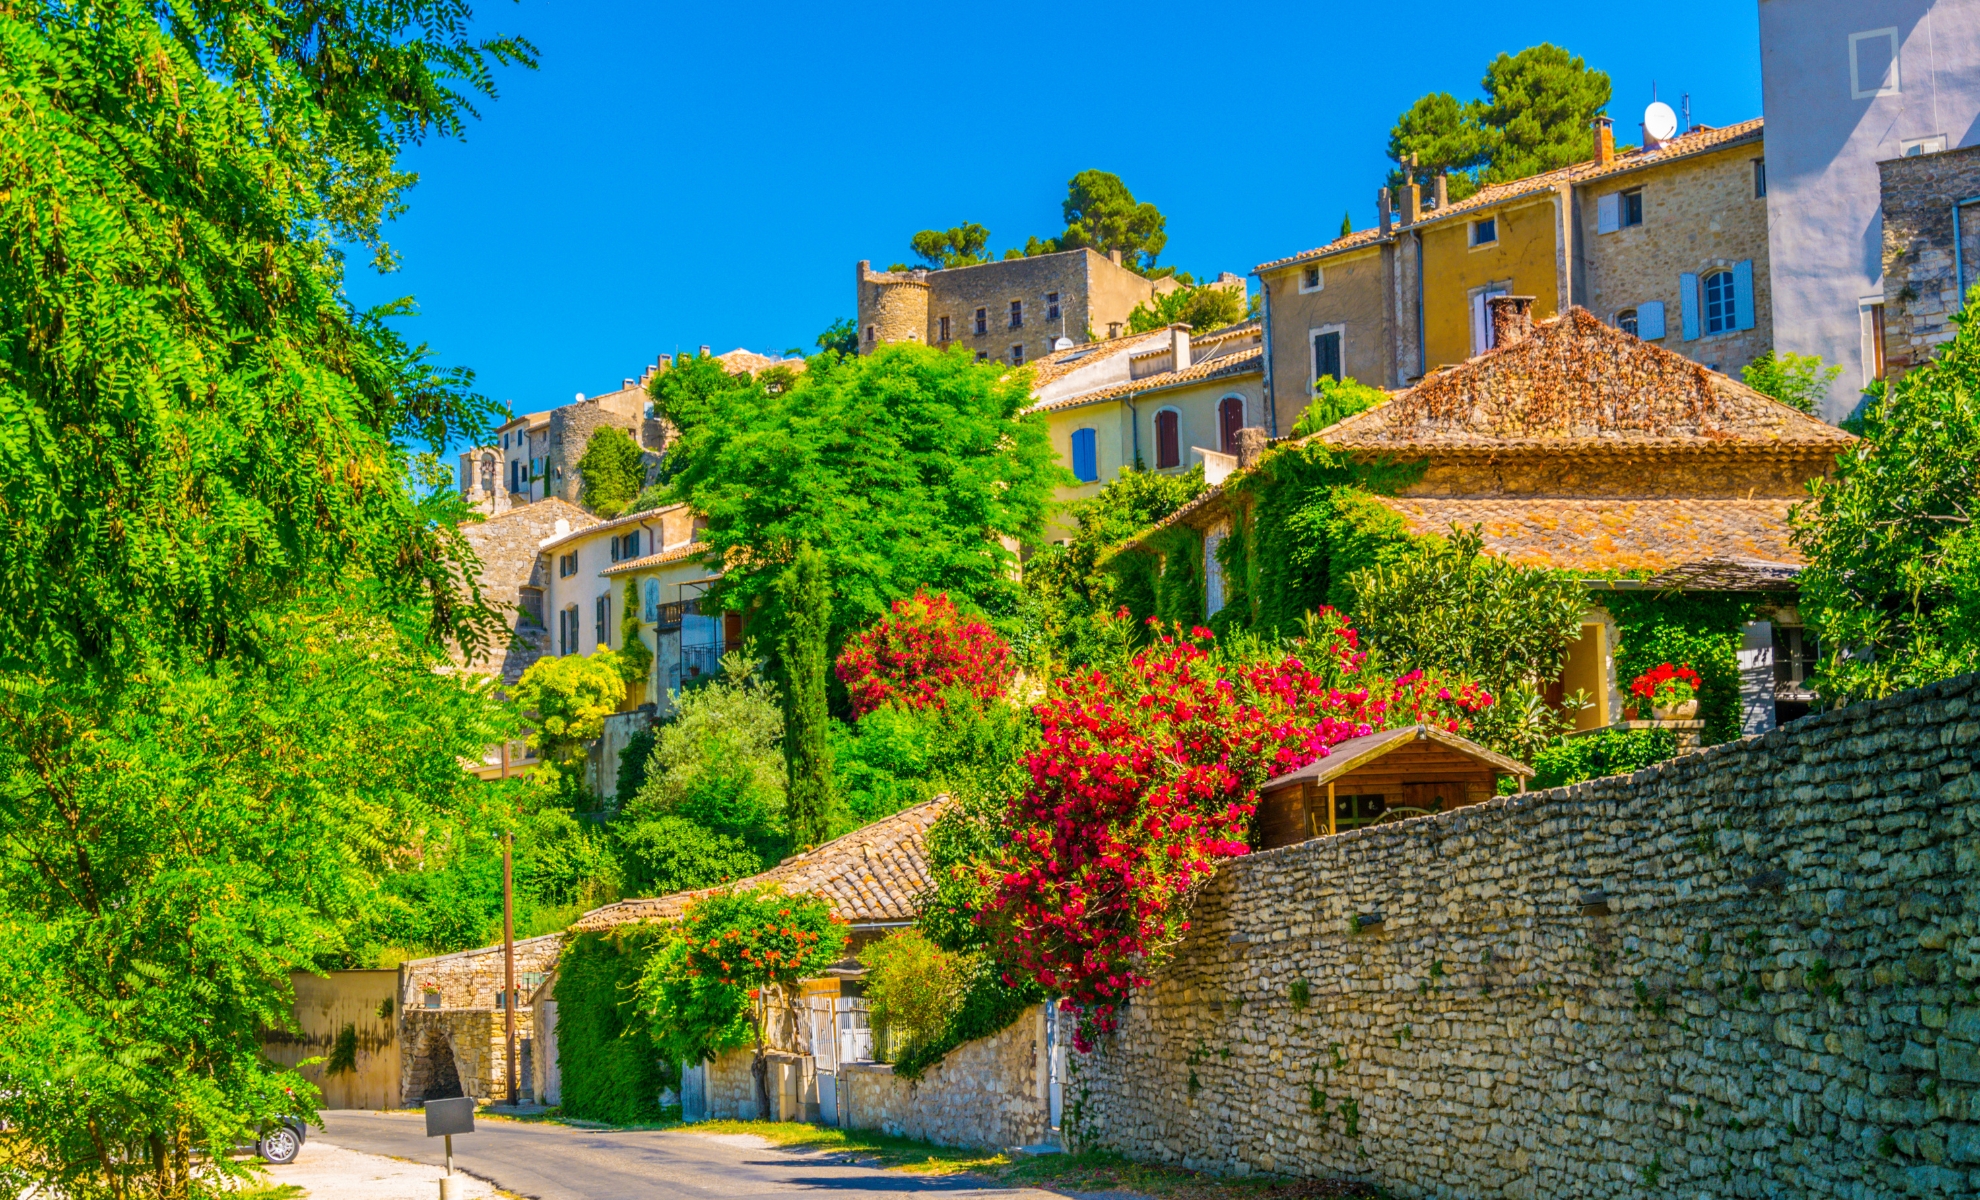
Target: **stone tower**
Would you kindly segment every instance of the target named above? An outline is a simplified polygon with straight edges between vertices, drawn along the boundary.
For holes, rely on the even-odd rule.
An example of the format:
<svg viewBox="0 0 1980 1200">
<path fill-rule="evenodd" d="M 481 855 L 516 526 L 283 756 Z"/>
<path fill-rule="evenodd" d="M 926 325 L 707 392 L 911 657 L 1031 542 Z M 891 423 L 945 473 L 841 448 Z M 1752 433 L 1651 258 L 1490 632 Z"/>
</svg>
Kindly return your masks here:
<svg viewBox="0 0 1980 1200">
<path fill-rule="evenodd" d="M 860 353 L 869 353 L 880 344 L 901 341 L 926 341 L 928 337 L 930 287 L 927 281 L 927 271 L 918 269 L 905 272 L 874 272 L 866 259 L 857 263 L 857 292 Z"/>
</svg>

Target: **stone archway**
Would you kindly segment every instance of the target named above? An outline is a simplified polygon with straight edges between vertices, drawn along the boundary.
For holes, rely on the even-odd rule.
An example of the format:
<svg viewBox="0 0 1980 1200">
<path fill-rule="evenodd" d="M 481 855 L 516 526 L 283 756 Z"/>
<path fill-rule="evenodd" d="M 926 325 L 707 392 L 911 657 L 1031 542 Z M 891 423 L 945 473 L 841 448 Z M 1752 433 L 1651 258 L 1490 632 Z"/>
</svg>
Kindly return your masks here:
<svg viewBox="0 0 1980 1200">
<path fill-rule="evenodd" d="M 428 1032 L 414 1065 L 413 1091 L 421 1101 L 461 1097 L 464 1093 L 450 1039 L 444 1032 L 436 1029 Z"/>
</svg>

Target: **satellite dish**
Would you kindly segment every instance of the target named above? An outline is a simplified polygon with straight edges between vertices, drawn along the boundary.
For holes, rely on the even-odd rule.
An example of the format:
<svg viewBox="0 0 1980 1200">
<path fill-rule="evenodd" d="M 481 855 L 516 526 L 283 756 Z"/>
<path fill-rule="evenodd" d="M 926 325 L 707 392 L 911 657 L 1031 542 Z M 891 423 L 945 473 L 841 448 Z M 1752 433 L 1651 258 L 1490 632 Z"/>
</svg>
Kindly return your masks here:
<svg viewBox="0 0 1980 1200">
<path fill-rule="evenodd" d="M 1071 339 L 1062 335 L 1053 342 L 1053 351 L 1063 351 L 1071 348 L 1075 345 Z"/>
<path fill-rule="evenodd" d="M 1661 143 L 1675 136 L 1677 129 L 1677 116 L 1670 106 L 1660 101 L 1654 101 L 1644 110 L 1643 127 L 1647 139 L 1656 143 Z"/>
</svg>

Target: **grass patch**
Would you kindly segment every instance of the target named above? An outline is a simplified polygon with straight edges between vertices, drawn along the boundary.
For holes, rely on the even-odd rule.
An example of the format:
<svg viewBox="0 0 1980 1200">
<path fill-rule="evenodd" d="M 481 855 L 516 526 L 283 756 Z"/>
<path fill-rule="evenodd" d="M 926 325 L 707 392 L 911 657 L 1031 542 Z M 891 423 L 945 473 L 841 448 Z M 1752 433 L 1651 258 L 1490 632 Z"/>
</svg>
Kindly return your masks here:
<svg viewBox="0 0 1980 1200">
<path fill-rule="evenodd" d="M 944 1147 L 869 1130 L 845 1130 L 794 1122 L 711 1120 L 680 1128 L 693 1134 L 747 1134 L 762 1137 L 774 1144 L 786 1148 L 853 1155 L 866 1164 L 914 1173 L 940 1175 L 967 1172 L 988 1173 L 1011 1164 L 1006 1155 L 993 1151 Z"/>
<path fill-rule="evenodd" d="M 1371 1185 L 1347 1180 L 1292 1180 L 1269 1177 L 1226 1178 L 1174 1167 L 1137 1163 L 1106 1151 L 1028 1157 L 1004 1167 L 983 1172 L 1008 1185 L 1080 1192 L 1123 1190 L 1139 1192 L 1166 1200 L 1311 1200 L 1338 1197 L 1379 1197 L 1385 1194 Z"/>
<path fill-rule="evenodd" d="M 294 1184 L 276 1184 L 228 1192 L 230 1200 L 304 1200 L 307 1194 L 301 1186 Z"/>
</svg>

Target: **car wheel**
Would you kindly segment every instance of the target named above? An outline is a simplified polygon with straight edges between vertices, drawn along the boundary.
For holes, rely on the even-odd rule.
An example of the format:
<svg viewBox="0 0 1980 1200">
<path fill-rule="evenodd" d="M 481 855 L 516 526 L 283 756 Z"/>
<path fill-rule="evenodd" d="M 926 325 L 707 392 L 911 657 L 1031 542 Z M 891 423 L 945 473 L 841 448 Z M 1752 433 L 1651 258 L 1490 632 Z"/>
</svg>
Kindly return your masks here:
<svg viewBox="0 0 1980 1200">
<path fill-rule="evenodd" d="M 293 1130 L 284 1127 L 279 1128 L 262 1138 L 258 1144 L 259 1154 L 271 1164 L 287 1164 L 296 1160 L 301 1148 L 301 1140 Z"/>
</svg>

